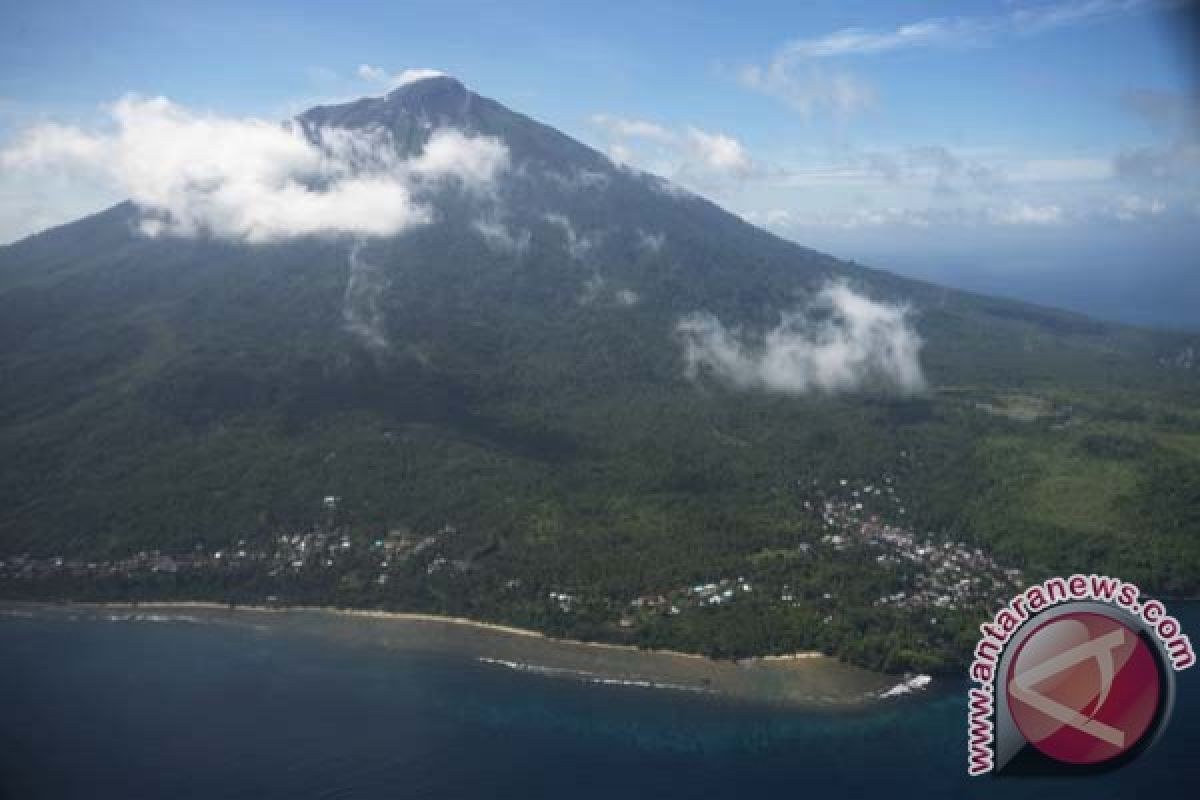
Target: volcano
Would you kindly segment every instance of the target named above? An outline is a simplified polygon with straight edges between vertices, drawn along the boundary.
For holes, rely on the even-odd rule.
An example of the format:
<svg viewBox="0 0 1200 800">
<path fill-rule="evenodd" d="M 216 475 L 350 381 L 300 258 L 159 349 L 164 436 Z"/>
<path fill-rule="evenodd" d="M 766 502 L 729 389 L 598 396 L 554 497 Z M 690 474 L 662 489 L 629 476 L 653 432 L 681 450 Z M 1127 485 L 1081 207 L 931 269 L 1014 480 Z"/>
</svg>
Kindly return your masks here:
<svg viewBox="0 0 1200 800">
<path fill-rule="evenodd" d="M 432 175 L 437 136 L 491 143 L 499 157 L 483 188 L 462 179 L 415 178 L 408 186 L 421 219 L 393 233 L 336 230 L 251 241 L 204 227 L 172 231 L 170 213 L 133 200 L 0 249 L 0 553 L 109 559 L 140 550 L 183 553 L 262 542 L 325 525 L 367 542 L 397 530 L 458 530 L 445 555 L 467 566 L 450 577 L 415 568 L 409 579 L 375 587 L 372 572 L 314 581 L 329 603 L 434 608 L 581 632 L 609 629 L 629 599 L 720 575 L 753 574 L 841 601 L 850 612 L 822 630 L 823 609 L 809 610 L 790 640 L 834 646 L 876 619 L 871 605 L 897 575 L 874 555 L 819 546 L 825 523 L 813 502 L 851 481 L 896 487 L 906 527 L 971 543 L 1024 570 L 1102 569 L 1164 589 L 1196 589 L 1200 377 L 1185 357 L 1197 337 L 1121 326 L 1058 310 L 948 289 L 825 255 L 773 235 L 662 178 L 621 165 L 568 136 L 440 76 L 408 83 L 385 96 L 307 110 L 288 125 L 318 148 L 334 147 L 333 130 L 384 151 L 352 149 L 343 163 L 366 170 Z M 646 640 L 705 649 L 742 624 L 720 610 L 698 622 L 662 622 Z M 550 590 L 587 598 L 568 621 L 543 599 Z M 259 576 L 237 585 L 250 597 L 269 583 Z M 1090 489 L 1071 482 L 1080 473 L 1104 479 Z"/>
</svg>

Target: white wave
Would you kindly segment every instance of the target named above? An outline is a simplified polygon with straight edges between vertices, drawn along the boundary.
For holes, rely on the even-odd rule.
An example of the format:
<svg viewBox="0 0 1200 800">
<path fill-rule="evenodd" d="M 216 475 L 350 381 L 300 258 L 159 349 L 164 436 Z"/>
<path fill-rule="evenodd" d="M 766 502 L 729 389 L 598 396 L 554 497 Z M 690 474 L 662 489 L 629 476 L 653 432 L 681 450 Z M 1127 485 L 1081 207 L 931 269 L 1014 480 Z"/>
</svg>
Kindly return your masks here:
<svg viewBox="0 0 1200 800">
<path fill-rule="evenodd" d="M 888 689 L 881 692 L 877 695 L 881 698 L 892 698 L 906 695 L 926 689 L 932 682 L 931 676 L 923 674 L 919 674 Z"/>
<path fill-rule="evenodd" d="M 102 618 L 111 622 L 139 622 L 162 623 L 175 622 L 200 623 L 204 620 L 194 616 L 174 614 L 142 613 L 128 613 L 126 614 L 107 614 Z"/>
<path fill-rule="evenodd" d="M 653 689 L 660 689 L 713 694 L 714 690 L 681 684 L 637 679 L 626 679 L 607 677 L 591 671 L 559 667 L 546 666 L 480 656 L 476 658 L 478 662 L 507 668 L 511 670 L 551 676 L 571 678 L 593 684 Z"/>
</svg>

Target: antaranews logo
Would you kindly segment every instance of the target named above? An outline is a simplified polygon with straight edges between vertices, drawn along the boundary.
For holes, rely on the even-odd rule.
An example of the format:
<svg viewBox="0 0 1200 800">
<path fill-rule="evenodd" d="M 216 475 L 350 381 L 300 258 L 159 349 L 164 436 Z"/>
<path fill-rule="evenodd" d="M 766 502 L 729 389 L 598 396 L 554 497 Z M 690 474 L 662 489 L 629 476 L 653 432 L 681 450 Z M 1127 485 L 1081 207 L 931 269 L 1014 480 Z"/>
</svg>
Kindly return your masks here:
<svg viewBox="0 0 1200 800">
<path fill-rule="evenodd" d="M 970 775 L 1092 772 L 1121 766 L 1145 751 L 1166 728 L 1174 700 L 1174 674 L 1195 664 L 1191 642 L 1160 601 L 1144 598 L 1137 586 L 1112 577 L 1076 574 L 1068 578 L 1055 577 L 1025 589 L 983 626 L 971 666 L 968 711 L 968 771 Z"/>
</svg>

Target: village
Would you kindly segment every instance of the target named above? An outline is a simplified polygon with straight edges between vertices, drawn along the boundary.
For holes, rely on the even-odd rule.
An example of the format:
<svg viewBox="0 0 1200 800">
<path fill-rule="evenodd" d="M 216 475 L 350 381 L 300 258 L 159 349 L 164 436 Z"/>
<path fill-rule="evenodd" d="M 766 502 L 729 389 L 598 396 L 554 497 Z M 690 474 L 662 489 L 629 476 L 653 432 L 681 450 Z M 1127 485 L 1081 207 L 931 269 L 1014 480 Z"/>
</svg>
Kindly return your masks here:
<svg viewBox="0 0 1200 800">
<path fill-rule="evenodd" d="M 935 609 L 952 610 L 999 604 L 1024 585 L 1021 570 L 1001 565 L 984 550 L 959 541 L 940 541 L 932 534 L 923 537 L 898 522 L 909 513 L 889 474 L 875 480 L 840 479 L 825 491 L 816 484 L 796 487 L 806 496 L 801 505 L 823 532 L 816 541 L 800 541 L 787 553 L 804 558 L 834 557 L 854 549 L 868 549 L 877 565 L 893 567 L 902 586 L 873 600 L 873 605 L 916 611 Z M 686 610 L 726 606 L 751 597 L 766 595 L 749 579 L 740 576 L 719 578 L 633 598 L 620 621 L 621 628 L 630 628 L 648 614 L 678 615 Z M 787 583 L 770 587 L 769 599 L 790 607 L 802 607 L 807 601 Z M 838 598 L 827 591 L 819 599 L 829 606 Z M 562 610 L 570 611 L 570 604 L 561 604 Z M 825 616 L 825 623 L 832 622 L 832 615 Z"/>
<path fill-rule="evenodd" d="M 450 523 L 427 535 L 416 535 L 406 525 L 393 528 L 383 536 L 364 541 L 336 522 L 336 514 L 341 498 L 331 495 L 323 498 L 324 518 L 307 529 L 275 536 L 268 547 L 261 543 L 256 546 L 240 538 L 234 545 L 209 549 L 201 542 L 196 543 L 191 551 L 167 553 L 156 549 L 140 551 L 123 558 L 88 560 L 55 556 L 38 558 L 23 554 L 0 558 L 0 579 L 33 580 L 59 576 L 98 579 L 152 575 L 182 575 L 204 571 L 234 572 L 239 570 L 264 569 L 269 578 L 298 577 L 309 571 L 337 571 L 350 565 L 361 566 L 365 561 L 374 567 L 374 584 L 386 586 L 401 565 L 424 554 L 434 555 L 423 568 L 428 576 L 445 569 L 464 573 L 469 567 L 469 562 L 435 554 L 434 549 L 456 537 L 457 529 Z"/>
<path fill-rule="evenodd" d="M 1003 566 L 982 549 L 963 542 L 950 540 L 939 541 L 933 533 L 921 536 L 911 529 L 885 520 L 904 517 L 907 511 L 889 475 L 878 482 L 852 482 L 844 478 L 839 480 L 836 490 L 819 499 L 805 501 L 805 508 L 818 516 L 825 530 L 821 543 L 838 551 L 857 546 L 879 551 L 875 556 L 876 563 L 901 566 L 911 577 L 911 586 L 876 599 L 875 604 L 914 609 L 942 608 L 953 609 L 975 605 L 1001 603 L 1016 590 L 1024 588 L 1023 576 L 1019 569 Z"/>
<path fill-rule="evenodd" d="M 240 539 L 230 546 L 210 549 L 198 542 L 190 552 L 141 551 L 121 559 L 94 560 L 18 555 L 0 559 L 0 580 L 25 581 L 57 577 L 98 580 L 144 575 L 182 575 L 215 572 L 258 571 L 271 579 L 301 581 L 320 573 L 337 574 L 352 570 L 370 575 L 370 582 L 381 592 L 398 580 L 421 580 L 441 573 L 464 576 L 477 568 L 469 558 L 451 558 L 458 529 L 449 523 L 423 535 L 401 525 L 366 540 L 336 523 L 340 497 L 323 497 L 324 519 L 305 530 L 278 534 L 265 546 Z M 840 558 L 852 551 L 868 551 L 876 564 L 896 574 L 896 590 L 874 598 L 873 605 L 915 611 L 992 606 L 1024 585 L 1020 570 L 1001 565 L 981 549 L 962 542 L 923 536 L 901 523 L 908 511 L 890 474 L 875 480 L 838 479 L 829 486 L 797 486 L 800 507 L 813 523 L 787 553 L 801 559 Z M 787 583 L 755 581 L 752 558 L 745 574 L 714 576 L 690 584 L 642 594 L 615 606 L 618 627 L 630 630 L 650 616 L 674 616 L 688 611 L 724 607 L 754 598 L 758 602 L 799 608 L 814 601 L 811 588 L 806 597 Z M 569 586 L 542 587 L 541 597 L 551 611 L 573 615 L 588 599 Z M 828 591 L 816 598 L 819 605 L 833 609 L 838 596 Z M 508 591 L 524 589 L 522 578 L 509 578 L 504 585 Z"/>
</svg>

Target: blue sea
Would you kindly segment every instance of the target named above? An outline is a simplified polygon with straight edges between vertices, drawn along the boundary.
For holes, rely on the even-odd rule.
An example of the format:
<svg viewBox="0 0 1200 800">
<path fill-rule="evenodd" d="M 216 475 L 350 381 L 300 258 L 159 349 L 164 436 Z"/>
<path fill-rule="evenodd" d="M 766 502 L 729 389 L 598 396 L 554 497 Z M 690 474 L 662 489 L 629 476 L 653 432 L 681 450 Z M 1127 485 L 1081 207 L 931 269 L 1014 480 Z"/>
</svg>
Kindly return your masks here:
<svg viewBox="0 0 1200 800">
<path fill-rule="evenodd" d="M 1153 797 L 1156 792 L 1191 795 L 1200 783 L 1200 668 L 1180 674 L 1175 715 L 1164 738 L 1141 759 L 1117 772 L 1082 779 L 968 778 L 965 773 L 965 686 L 953 686 L 857 712 L 815 712 L 659 689 L 589 684 L 502 669 L 458 656 L 413 653 L 265 628 L 170 621 L 116 621 L 56 614 L 0 617 L 0 799 L 46 798 L 506 798 L 581 798 L 1000 797 Z M 1177 609 L 1194 636 L 1200 622 L 1197 608 Z"/>
</svg>

